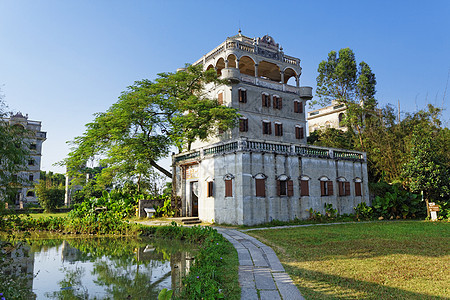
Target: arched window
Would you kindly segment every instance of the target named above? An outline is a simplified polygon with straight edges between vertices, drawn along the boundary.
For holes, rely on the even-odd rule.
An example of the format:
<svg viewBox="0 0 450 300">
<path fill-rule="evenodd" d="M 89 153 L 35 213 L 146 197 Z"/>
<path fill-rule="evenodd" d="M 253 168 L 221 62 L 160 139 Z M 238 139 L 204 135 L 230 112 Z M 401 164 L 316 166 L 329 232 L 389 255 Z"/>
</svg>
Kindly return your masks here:
<svg viewBox="0 0 450 300">
<path fill-rule="evenodd" d="M 233 183 L 234 176 L 231 174 L 227 174 L 224 176 L 225 188 L 225 197 L 233 197 L 232 186 L 233 186 L 232 181 Z"/>
<path fill-rule="evenodd" d="M 337 180 L 338 184 L 339 196 L 349 196 L 350 194 L 350 184 L 345 177 L 338 177 Z"/>
<path fill-rule="evenodd" d="M 355 186 L 355 196 L 362 196 L 362 179 L 358 177 L 357 176 L 354 180 Z"/>
<path fill-rule="evenodd" d="M 28 192 L 27 190 L 26 197 L 35 197 L 35 193 L 33 191 L 29 190 Z"/>
<path fill-rule="evenodd" d="M 309 185 L 310 177 L 305 175 L 301 175 L 303 176 L 300 176 L 300 196 L 309 196 Z"/>
<path fill-rule="evenodd" d="M 256 175 L 255 176 L 255 183 L 256 197 L 264 197 L 266 196 L 265 189 L 265 182 L 267 178 L 267 176 L 261 173 L 260 173 Z"/>
<path fill-rule="evenodd" d="M 321 192 L 321 196 L 329 196 L 333 195 L 333 181 L 331 181 L 327 176 L 323 176 L 319 178 L 320 182 Z"/>
<path fill-rule="evenodd" d="M 293 182 L 287 175 L 283 174 L 283 175 L 278 176 L 277 181 L 277 195 L 280 196 L 293 196 Z"/>
</svg>

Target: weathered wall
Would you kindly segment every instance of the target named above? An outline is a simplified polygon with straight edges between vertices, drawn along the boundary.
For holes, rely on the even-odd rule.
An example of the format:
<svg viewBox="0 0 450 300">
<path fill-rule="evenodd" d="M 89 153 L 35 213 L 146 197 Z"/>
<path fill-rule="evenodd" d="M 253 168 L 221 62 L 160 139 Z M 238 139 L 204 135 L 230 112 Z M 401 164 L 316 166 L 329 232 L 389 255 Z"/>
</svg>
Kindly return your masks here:
<svg viewBox="0 0 450 300">
<path fill-rule="evenodd" d="M 194 179 L 187 179 L 185 184 L 177 181 L 177 186 L 184 187 L 184 196 L 180 195 L 185 200 L 188 216 L 190 207 L 189 191 L 190 181 L 198 180 L 199 198 L 199 218 L 204 221 L 220 223 L 253 225 L 277 220 L 288 221 L 296 218 L 305 219 L 309 217 L 308 209 L 312 208 L 323 213 L 325 203 L 331 203 L 336 208 L 340 214 L 354 212 L 353 208 L 360 202 L 369 203 L 367 180 L 367 170 L 366 163 L 358 161 L 328 159 L 258 151 L 236 151 L 204 157 L 199 163 L 199 172 L 198 176 L 202 180 Z M 285 175 L 293 182 L 294 188 L 292 196 L 277 196 L 276 181 L 280 175 Z M 266 176 L 265 197 L 256 197 L 255 177 L 259 174 Z M 333 183 L 333 195 L 321 197 L 320 180 L 324 175 Z M 339 196 L 337 178 L 350 182 L 350 196 Z M 309 196 L 300 196 L 300 179 L 303 175 L 309 177 Z M 227 174 L 233 177 L 232 183 L 233 197 L 225 197 L 225 183 L 224 178 Z M 362 179 L 362 196 L 355 196 L 354 178 Z M 207 197 L 207 181 L 214 181 L 214 190 L 213 197 Z"/>
</svg>

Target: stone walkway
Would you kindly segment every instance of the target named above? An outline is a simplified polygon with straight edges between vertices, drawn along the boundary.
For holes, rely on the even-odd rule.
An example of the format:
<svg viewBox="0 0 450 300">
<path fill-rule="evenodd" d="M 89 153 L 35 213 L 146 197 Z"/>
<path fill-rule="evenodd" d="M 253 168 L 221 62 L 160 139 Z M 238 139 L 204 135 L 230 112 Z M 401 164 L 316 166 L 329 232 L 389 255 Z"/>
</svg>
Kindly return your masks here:
<svg viewBox="0 0 450 300">
<path fill-rule="evenodd" d="M 250 236 L 237 230 L 215 227 L 224 237 L 230 241 L 237 250 L 239 261 L 239 282 L 242 290 L 241 295 L 241 300 L 278 300 L 276 299 L 291 300 L 304 299 L 295 285 L 284 269 L 275 253 L 271 248 Z"/>
</svg>

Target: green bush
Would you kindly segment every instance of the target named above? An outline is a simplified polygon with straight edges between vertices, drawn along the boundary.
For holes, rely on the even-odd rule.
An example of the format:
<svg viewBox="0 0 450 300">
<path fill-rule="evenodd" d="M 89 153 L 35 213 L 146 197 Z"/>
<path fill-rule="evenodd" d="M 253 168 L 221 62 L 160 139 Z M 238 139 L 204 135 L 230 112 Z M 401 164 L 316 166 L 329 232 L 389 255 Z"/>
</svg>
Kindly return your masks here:
<svg viewBox="0 0 450 300">
<path fill-rule="evenodd" d="M 42 208 L 47 212 L 53 212 L 57 208 L 64 205 L 64 201 L 65 193 L 64 187 L 60 186 L 54 187 L 56 186 L 51 186 L 48 182 L 41 180 L 35 187 L 35 191 L 39 202 Z"/>
<path fill-rule="evenodd" d="M 363 219 L 368 220 L 372 219 L 373 217 L 373 208 L 369 206 L 364 202 L 360 202 L 356 207 L 354 207 L 355 212 L 355 216 L 357 220 Z"/>
<path fill-rule="evenodd" d="M 421 202 L 421 198 L 417 195 L 403 189 L 400 185 L 395 184 L 391 186 L 391 190 L 387 192 L 384 196 L 376 196 L 372 202 L 373 212 L 376 217 L 391 218 L 401 218 L 405 219 L 409 217 L 410 218 L 414 218 L 426 215 L 426 209 L 425 204 Z"/>
</svg>

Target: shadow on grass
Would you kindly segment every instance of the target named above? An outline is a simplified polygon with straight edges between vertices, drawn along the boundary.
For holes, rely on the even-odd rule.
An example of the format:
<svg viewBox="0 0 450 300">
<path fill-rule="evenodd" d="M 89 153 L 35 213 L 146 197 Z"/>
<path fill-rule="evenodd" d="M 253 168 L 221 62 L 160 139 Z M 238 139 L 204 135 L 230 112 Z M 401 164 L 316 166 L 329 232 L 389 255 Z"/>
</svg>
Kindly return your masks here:
<svg viewBox="0 0 450 300">
<path fill-rule="evenodd" d="M 285 266 L 288 272 L 294 280 L 302 295 L 307 299 L 396 299 L 450 299 L 450 297 L 442 296 L 433 296 L 422 293 L 413 292 L 405 290 L 399 288 L 391 287 L 375 283 L 323 273 L 321 272 L 308 270 L 291 266 Z M 450 292 L 450 287 L 441 286 L 440 289 L 448 289 L 443 294 Z M 434 283 L 439 286 L 439 281 Z"/>
</svg>

